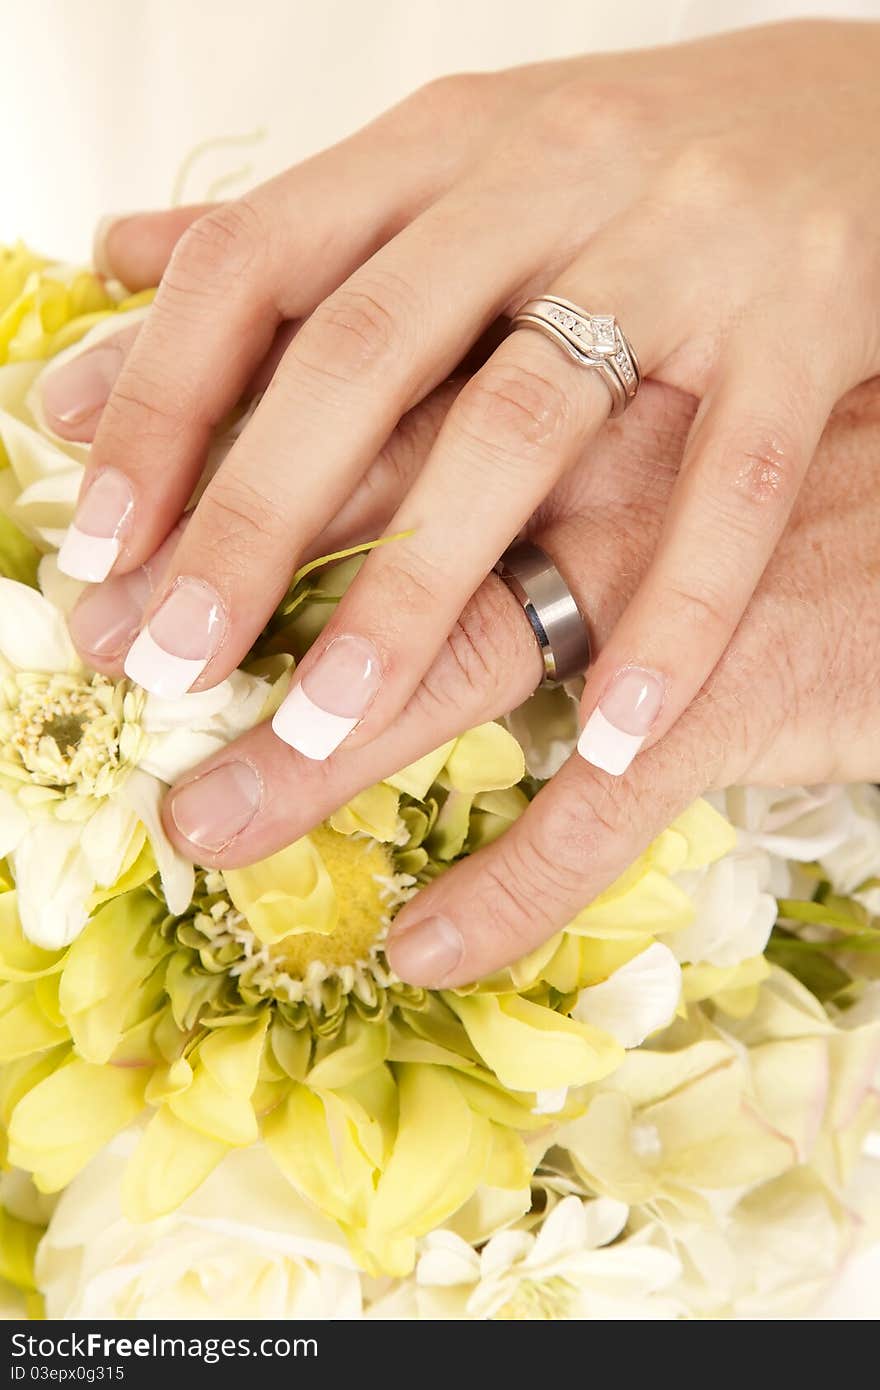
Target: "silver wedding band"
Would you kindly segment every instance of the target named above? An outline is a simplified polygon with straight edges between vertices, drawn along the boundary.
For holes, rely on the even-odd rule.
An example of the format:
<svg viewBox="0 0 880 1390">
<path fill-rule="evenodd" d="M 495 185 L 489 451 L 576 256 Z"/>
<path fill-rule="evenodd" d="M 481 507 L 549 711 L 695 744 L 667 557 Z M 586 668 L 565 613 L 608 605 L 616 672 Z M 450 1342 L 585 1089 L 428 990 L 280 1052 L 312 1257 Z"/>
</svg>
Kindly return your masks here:
<svg viewBox="0 0 880 1390">
<path fill-rule="evenodd" d="M 572 302 L 556 296 L 546 295 L 527 300 L 512 319 L 511 329 L 532 328 L 541 332 L 561 346 L 577 363 L 599 372 L 610 394 L 612 403 L 611 416 L 620 416 L 635 398 L 641 381 L 641 373 L 634 349 L 612 315 L 592 315 Z"/>
<path fill-rule="evenodd" d="M 539 547 L 528 542 L 517 542 L 504 553 L 495 567 L 495 571 L 521 604 L 542 652 L 546 684 L 558 684 L 584 672 L 590 663 L 591 648 L 587 624 L 566 582 L 548 555 Z"/>
</svg>

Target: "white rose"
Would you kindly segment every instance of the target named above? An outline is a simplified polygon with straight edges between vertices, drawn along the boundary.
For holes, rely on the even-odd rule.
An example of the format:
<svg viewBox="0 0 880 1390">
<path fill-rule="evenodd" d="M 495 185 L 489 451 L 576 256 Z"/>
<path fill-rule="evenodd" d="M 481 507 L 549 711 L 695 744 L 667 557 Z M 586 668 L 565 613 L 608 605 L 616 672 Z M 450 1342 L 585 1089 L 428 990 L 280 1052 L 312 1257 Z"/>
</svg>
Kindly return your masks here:
<svg viewBox="0 0 880 1390">
<path fill-rule="evenodd" d="M 129 1130 L 103 1149 L 62 1194 L 37 1255 L 36 1280 L 45 1300 L 49 1319 L 269 1319 L 284 1318 L 350 1319 L 361 1317 L 361 1281 L 340 1231 L 301 1199 L 259 1146 L 231 1152 L 196 1193 L 173 1214 L 143 1226 L 130 1223 L 121 1215 L 120 1186 L 124 1169 L 139 1135 Z"/>
</svg>

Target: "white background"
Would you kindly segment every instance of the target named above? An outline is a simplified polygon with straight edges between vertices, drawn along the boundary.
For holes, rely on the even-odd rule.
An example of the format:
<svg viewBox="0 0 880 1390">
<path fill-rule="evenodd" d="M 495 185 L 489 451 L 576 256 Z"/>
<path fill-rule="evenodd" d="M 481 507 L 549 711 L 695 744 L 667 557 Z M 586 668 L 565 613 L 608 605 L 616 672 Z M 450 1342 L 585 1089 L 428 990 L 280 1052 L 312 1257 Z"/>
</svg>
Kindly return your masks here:
<svg viewBox="0 0 880 1390">
<path fill-rule="evenodd" d="M 241 171 L 225 192 L 236 192 L 339 138 L 432 76 L 470 68 L 493 68 L 591 49 L 634 47 L 794 14 L 835 12 L 880 18 L 880 0 L 825 0 L 568 0 L 0 0 L 0 240 L 23 239 L 60 259 L 86 256 L 93 224 L 101 214 L 167 204 L 185 156 L 203 141 L 265 132 L 262 138 L 236 147 L 210 150 L 195 160 L 183 185 L 183 201 L 203 198 L 218 177 Z"/>
</svg>

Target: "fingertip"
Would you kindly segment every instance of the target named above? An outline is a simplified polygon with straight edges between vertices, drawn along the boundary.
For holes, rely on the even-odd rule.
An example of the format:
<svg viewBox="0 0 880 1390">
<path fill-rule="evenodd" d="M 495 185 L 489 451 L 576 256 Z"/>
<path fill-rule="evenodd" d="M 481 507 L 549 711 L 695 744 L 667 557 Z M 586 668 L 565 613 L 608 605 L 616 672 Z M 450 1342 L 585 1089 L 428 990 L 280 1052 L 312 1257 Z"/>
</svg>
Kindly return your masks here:
<svg viewBox="0 0 880 1390">
<path fill-rule="evenodd" d="M 122 676 L 124 658 L 137 632 L 151 592 L 149 580 L 144 570 L 140 569 L 124 576 L 111 578 L 85 591 L 70 614 L 69 629 L 74 644 L 82 656 L 98 671 L 116 677 Z"/>
<path fill-rule="evenodd" d="M 93 240 L 93 263 L 97 272 L 104 277 L 118 280 L 132 291 L 153 288 L 161 280 L 176 245 L 187 228 L 204 213 L 210 204 L 164 210 L 107 215 L 101 218 L 96 227 Z"/>
<path fill-rule="evenodd" d="M 177 784 L 166 797 L 163 808 L 163 820 L 171 839 L 186 857 L 197 862 L 216 861 L 246 831 L 262 808 L 264 797 L 263 779 L 255 765 L 249 761 L 234 758 Z"/>
<path fill-rule="evenodd" d="M 388 940 L 386 952 L 391 967 L 402 980 L 413 985 L 429 988 L 442 988 L 461 964 L 465 951 L 465 944 L 461 932 L 447 916 L 432 915 L 402 924 L 392 932 Z"/>
</svg>

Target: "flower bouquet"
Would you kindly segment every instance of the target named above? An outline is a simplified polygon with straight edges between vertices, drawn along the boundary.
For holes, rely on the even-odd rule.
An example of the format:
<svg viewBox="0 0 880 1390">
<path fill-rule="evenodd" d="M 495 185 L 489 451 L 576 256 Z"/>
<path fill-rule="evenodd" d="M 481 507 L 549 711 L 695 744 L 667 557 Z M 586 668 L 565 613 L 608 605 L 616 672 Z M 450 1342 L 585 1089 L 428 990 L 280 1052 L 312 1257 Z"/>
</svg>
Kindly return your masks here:
<svg viewBox="0 0 880 1390">
<path fill-rule="evenodd" d="M 20 246 L 0 253 L 0 1186 L 0 1306 L 8 1317 L 100 1318 L 645 1319 L 805 1317 L 880 1231 L 880 1105 L 874 1085 L 880 1051 L 880 794 L 873 787 L 731 791 L 692 806 L 623 876 L 537 952 L 477 986 L 434 993 L 401 983 L 382 948 L 395 909 L 456 861 L 505 832 L 576 734 L 576 705 L 563 690 L 544 692 L 505 722 L 479 726 L 356 797 L 305 838 L 252 867 L 222 872 L 185 863 L 164 835 L 159 808 L 167 784 L 280 705 L 295 662 L 320 630 L 363 556 L 340 554 L 302 571 L 243 667 L 212 690 L 165 701 L 87 669 L 74 650 L 65 620 L 82 587 L 61 575 L 54 557 L 72 513 L 88 448 L 53 435 L 40 404 L 43 375 L 146 310 L 150 295 L 129 296 L 88 271 L 50 264 Z"/>
</svg>

